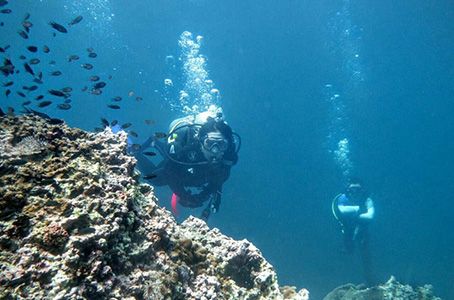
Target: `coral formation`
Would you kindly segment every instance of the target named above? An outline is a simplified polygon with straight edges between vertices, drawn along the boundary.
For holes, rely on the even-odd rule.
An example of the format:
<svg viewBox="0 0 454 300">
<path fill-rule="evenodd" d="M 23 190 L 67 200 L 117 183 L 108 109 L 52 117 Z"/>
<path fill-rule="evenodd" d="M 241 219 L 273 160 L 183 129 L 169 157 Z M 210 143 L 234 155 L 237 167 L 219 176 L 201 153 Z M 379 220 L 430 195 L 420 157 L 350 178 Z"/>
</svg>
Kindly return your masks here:
<svg viewBox="0 0 454 300">
<path fill-rule="evenodd" d="M 432 286 L 428 285 L 421 287 L 413 288 L 408 285 L 404 285 L 400 283 L 392 276 L 385 284 L 369 288 L 362 286 L 356 286 L 352 284 L 347 284 L 337 288 L 327 295 L 323 300 L 440 300 L 440 298 L 434 296 L 432 292 Z"/>
<path fill-rule="evenodd" d="M 191 217 L 179 226 L 169 212 L 159 206 L 151 186 L 139 183 L 134 169 L 135 159 L 127 154 L 126 133 L 113 134 L 109 128 L 100 133 L 90 133 L 61 124 L 55 124 L 44 118 L 30 114 L 21 116 L 0 116 L 0 299 L 251 299 L 309 299 L 308 292 L 304 289 L 298 292 L 292 287 L 279 287 L 275 271 L 256 247 L 246 240 L 236 241 L 223 235 L 216 229 L 210 229 L 202 220 Z"/>
</svg>

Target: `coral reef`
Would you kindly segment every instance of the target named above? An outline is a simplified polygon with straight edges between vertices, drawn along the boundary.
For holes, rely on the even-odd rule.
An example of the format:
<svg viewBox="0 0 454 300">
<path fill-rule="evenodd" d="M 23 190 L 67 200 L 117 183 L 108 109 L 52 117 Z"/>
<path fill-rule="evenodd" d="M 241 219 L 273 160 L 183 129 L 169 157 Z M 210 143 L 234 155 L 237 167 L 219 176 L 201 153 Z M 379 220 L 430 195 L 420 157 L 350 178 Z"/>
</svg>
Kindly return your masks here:
<svg viewBox="0 0 454 300">
<path fill-rule="evenodd" d="M 236 241 L 223 235 L 216 229 L 210 229 L 203 221 L 191 217 L 179 226 L 168 211 L 159 207 L 151 186 L 139 183 L 134 167 L 135 159 L 127 154 L 126 133 L 113 134 L 109 128 L 100 133 L 90 133 L 53 122 L 36 115 L 29 115 L 0 117 L 0 299 L 223 299 L 309 299 L 308 292 L 304 289 L 298 292 L 292 287 L 279 287 L 275 271 L 256 247 L 246 240 Z"/>
<path fill-rule="evenodd" d="M 385 284 L 369 288 L 362 286 L 356 286 L 352 284 L 347 284 L 337 288 L 327 295 L 323 300 L 440 300 L 440 298 L 434 296 L 432 292 L 432 286 L 428 285 L 421 287 L 413 288 L 408 285 L 404 285 L 400 283 L 392 276 Z"/>
</svg>

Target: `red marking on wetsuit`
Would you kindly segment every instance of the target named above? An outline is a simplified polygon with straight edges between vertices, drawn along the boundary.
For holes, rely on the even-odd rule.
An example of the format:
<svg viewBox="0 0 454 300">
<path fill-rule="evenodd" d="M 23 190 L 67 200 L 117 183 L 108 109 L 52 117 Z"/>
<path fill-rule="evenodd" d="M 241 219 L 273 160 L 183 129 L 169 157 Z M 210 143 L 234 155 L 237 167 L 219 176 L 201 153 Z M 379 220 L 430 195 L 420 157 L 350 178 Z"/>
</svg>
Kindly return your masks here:
<svg viewBox="0 0 454 300">
<path fill-rule="evenodd" d="M 177 216 L 178 216 L 177 206 L 178 200 L 179 202 L 179 197 L 174 193 L 173 192 L 171 199 L 171 203 L 172 211 L 176 217 Z"/>
</svg>

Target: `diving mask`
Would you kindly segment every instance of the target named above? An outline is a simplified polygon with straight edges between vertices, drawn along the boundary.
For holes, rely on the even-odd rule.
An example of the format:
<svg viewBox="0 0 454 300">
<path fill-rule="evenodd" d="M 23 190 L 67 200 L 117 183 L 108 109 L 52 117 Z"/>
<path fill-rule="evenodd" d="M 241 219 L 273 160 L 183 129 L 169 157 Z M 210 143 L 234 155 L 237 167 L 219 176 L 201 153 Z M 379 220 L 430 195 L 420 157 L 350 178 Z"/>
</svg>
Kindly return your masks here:
<svg viewBox="0 0 454 300">
<path fill-rule="evenodd" d="M 224 138 L 220 132 L 209 132 L 206 137 L 203 141 L 203 148 L 207 151 L 211 152 L 212 154 L 216 155 L 222 152 L 225 152 L 228 148 L 228 141 Z"/>
</svg>

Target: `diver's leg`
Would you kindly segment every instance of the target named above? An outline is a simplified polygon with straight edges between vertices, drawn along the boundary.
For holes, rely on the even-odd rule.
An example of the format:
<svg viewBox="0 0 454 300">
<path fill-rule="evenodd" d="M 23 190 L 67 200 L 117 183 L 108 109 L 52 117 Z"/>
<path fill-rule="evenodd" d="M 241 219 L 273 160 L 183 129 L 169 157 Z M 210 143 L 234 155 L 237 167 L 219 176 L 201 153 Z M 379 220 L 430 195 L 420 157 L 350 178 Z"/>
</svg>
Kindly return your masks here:
<svg viewBox="0 0 454 300">
<path fill-rule="evenodd" d="M 358 240 L 360 253 L 365 279 L 367 286 L 373 286 L 374 284 L 373 273 L 372 263 L 369 245 L 369 236 L 368 229 L 366 225 L 359 227 Z"/>
<path fill-rule="evenodd" d="M 354 228 L 352 228 L 349 226 L 343 226 L 342 230 L 344 247 L 343 252 L 349 254 L 353 253 L 354 249 Z"/>
</svg>

